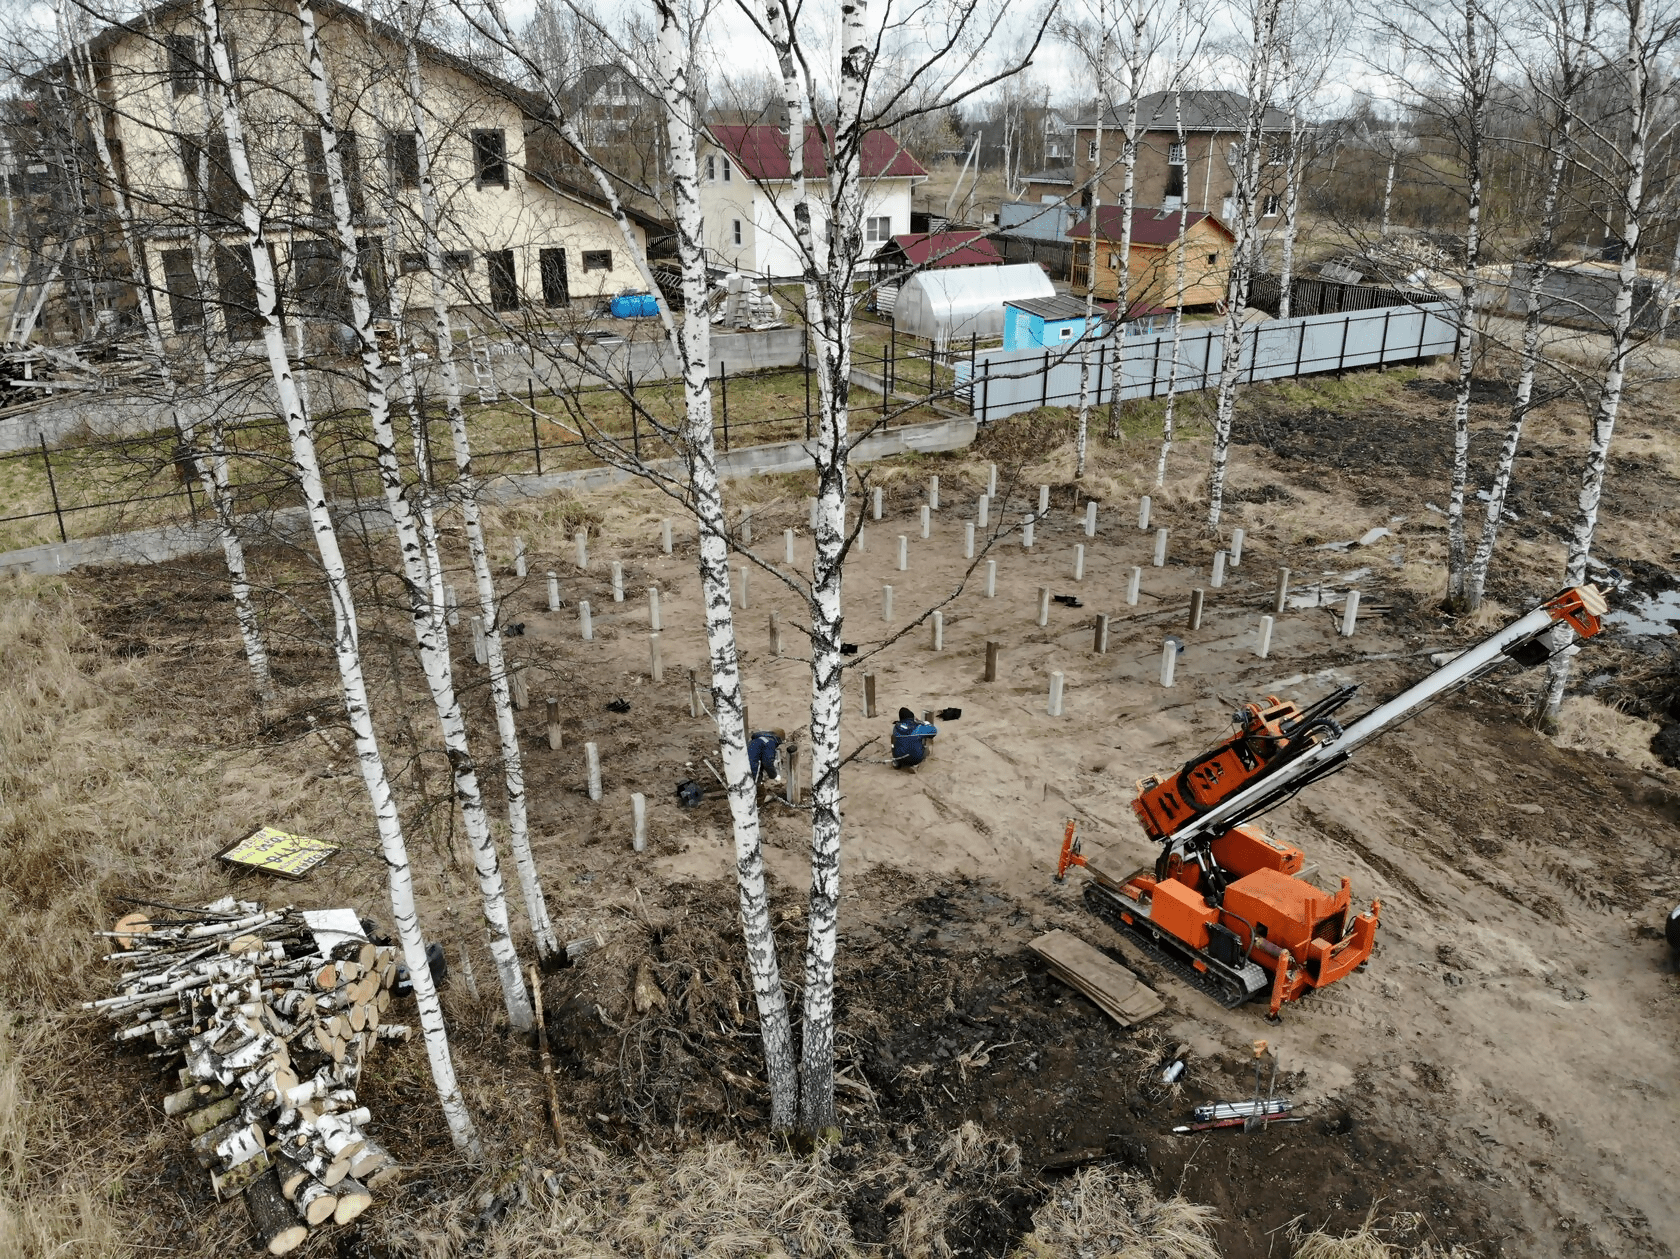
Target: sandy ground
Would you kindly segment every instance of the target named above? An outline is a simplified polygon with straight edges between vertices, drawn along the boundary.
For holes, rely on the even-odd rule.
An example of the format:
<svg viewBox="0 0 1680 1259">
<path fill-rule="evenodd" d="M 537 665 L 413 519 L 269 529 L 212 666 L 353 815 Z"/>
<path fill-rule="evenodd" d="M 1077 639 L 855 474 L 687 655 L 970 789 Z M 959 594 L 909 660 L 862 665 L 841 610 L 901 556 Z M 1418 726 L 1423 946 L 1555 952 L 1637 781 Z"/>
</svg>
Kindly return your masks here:
<svg viewBox="0 0 1680 1259">
<path fill-rule="evenodd" d="M 1508 699 L 1531 683 L 1504 677 L 1430 712 L 1270 817 L 1269 829 L 1306 849 L 1320 883 L 1351 877 L 1356 901 L 1382 900 L 1377 953 L 1366 970 L 1289 1008 L 1275 1029 L 1253 1007 L 1226 1012 L 1142 962 L 1138 967 L 1169 997 L 1168 1030 L 1205 1059 L 1240 1058 L 1251 1039 L 1268 1037 L 1313 1114 L 1355 1110 L 1374 1142 L 1408 1152 L 1357 1170 L 1364 1200 L 1405 1206 L 1418 1175 L 1444 1186 L 1442 1240 L 1480 1242 L 1496 1254 L 1668 1255 L 1680 1223 L 1670 1186 L 1679 1172 L 1680 989 L 1652 932 L 1674 887 L 1675 785 L 1584 753 L 1563 753 L 1518 723 Z M 1035 914 L 994 922 L 989 947 L 1010 956 L 1048 920 L 1108 946 L 1118 941 L 1051 878 L 1065 818 L 1077 817 L 1088 848 L 1124 865 L 1153 860 L 1129 810 L 1137 778 L 1175 765 L 1222 735 L 1239 703 L 1268 693 L 1306 700 L 1351 680 L 1374 702 L 1428 670 L 1427 652 L 1470 640 L 1382 588 L 1404 559 L 1407 534 L 1344 555 L 1292 545 L 1252 512 L 1241 562 L 1220 591 L 1208 588 L 1213 541 L 1182 511 L 1157 511 L 1173 528 L 1166 567 L 1151 566 L 1153 534 L 1138 531 L 1136 500 L 1100 503 L 1096 537 L 1083 535 L 1083 502 L 1061 485 L 1029 551 L 1014 527 L 1037 500 L 1036 486 L 1021 487 L 1002 514 L 1012 528 L 993 543 L 998 593 L 985 598 L 983 564 L 964 582 L 963 534 L 983 473 L 947 467 L 930 539 L 920 538 L 915 482 L 902 480 L 887 519 L 865 525 L 866 550 L 848 565 L 846 640 L 862 647 L 847 685 L 847 750 L 877 736 L 846 775 L 846 930 L 896 908 L 858 895 L 866 873 L 885 867 L 980 883 Z M 604 880 L 679 883 L 730 876 L 729 832 L 721 803 L 685 814 L 671 794 L 680 778 L 710 779 L 699 760 L 715 744 L 709 721 L 687 716 L 687 670 L 705 671 L 691 541 L 666 558 L 657 552 L 657 502 L 632 495 L 605 506 L 609 522 L 582 574 L 554 539 L 523 595 L 527 653 L 566 699 L 566 749 L 533 754 L 533 806 L 547 853 Z M 804 726 L 809 678 L 798 652 L 801 599 L 769 573 L 755 569 L 739 625 L 753 726 Z M 1269 660 L 1255 656 L 1257 629 L 1283 562 L 1334 599 L 1360 568 L 1366 609 L 1352 640 L 1338 636 L 1339 608 L 1296 607 L 1279 619 Z M 917 710 L 961 707 L 915 775 L 880 764 L 888 723 L 901 703 Z M 1292 1170 L 1266 1213 L 1337 1211 L 1315 1184 L 1315 1135 L 1304 1125 L 1280 1137 L 1278 1155 Z M 783 527 L 795 528 L 796 566 L 810 562 L 802 499 L 791 486 L 755 511 L 756 553 L 780 565 Z M 789 887 L 803 884 L 803 828 L 796 811 L 768 806 L 771 871 Z M 664 684 L 648 680 L 648 584 L 662 590 Z M 607 798 L 595 809 L 582 797 L 582 740 L 601 745 Z M 650 856 L 630 857 L 629 792 L 649 797 Z M 1264 1233 L 1239 1220 L 1223 1239 L 1233 1254 L 1267 1253 Z M 1158 685 L 1165 634 L 1185 639 L 1174 688 Z M 541 573 L 559 570 L 567 607 L 554 616 L 542 609 Z M 1039 586 L 1082 600 L 1034 624 Z M 943 600 L 944 651 L 910 620 Z M 1046 705 L 1051 670 L 1066 677 L 1065 715 L 1052 719 Z M 1221 1175 L 1208 1164 L 1167 1168 L 1195 1198 L 1200 1177 Z M 766 620 L 773 609 L 787 628 L 785 657 L 770 655 Z M 861 720 L 863 671 L 876 675 L 879 717 Z M 999 682 L 981 681 L 987 639 L 1003 646 Z M 1185 629 L 1191 588 L 1209 596 L 1201 631 Z M 579 642 L 575 600 L 591 600 L 596 640 Z M 1091 652 L 1096 613 L 1112 616 L 1109 654 Z M 606 565 L 624 561 L 626 601 L 612 603 Z M 1141 602 L 1128 608 L 1124 593 L 1132 566 L 1143 568 Z M 1354 512 L 1369 527 L 1391 517 L 1375 502 Z M 895 619 L 882 620 L 882 585 L 894 586 Z M 1084 581 L 1073 580 L 1074 546 L 1086 545 Z M 896 569 L 898 536 L 908 537 L 908 569 Z M 603 709 L 617 695 L 632 703 L 624 717 Z"/>
</svg>

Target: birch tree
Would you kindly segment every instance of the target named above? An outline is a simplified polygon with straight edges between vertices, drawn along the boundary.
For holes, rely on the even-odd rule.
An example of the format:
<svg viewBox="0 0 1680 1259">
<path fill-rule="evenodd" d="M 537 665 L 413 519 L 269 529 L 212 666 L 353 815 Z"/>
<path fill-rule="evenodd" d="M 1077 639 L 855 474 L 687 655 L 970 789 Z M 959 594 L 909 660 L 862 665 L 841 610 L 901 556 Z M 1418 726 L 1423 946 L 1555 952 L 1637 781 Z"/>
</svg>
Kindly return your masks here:
<svg viewBox="0 0 1680 1259">
<path fill-rule="evenodd" d="M 1102 177 L 1105 172 L 1104 124 L 1113 104 L 1106 89 L 1109 57 L 1109 27 L 1105 0 L 1097 0 L 1097 42 L 1091 64 L 1097 88 L 1094 125 L 1094 154 L 1090 161 L 1091 173 L 1088 194 L 1089 207 L 1086 222 L 1089 233 L 1089 244 L 1084 316 L 1085 333 L 1079 339 L 1080 373 L 1078 417 L 1075 444 L 1075 479 L 1083 478 L 1087 459 L 1092 392 L 1090 352 L 1095 305 L 1095 291 L 1098 272 L 1099 228 L 1098 220 L 1102 194 Z M 1115 330 L 1119 347 L 1124 345 L 1123 312 L 1117 311 Z M 1120 394 L 1118 366 L 1115 373 L 1114 395 Z M 1117 363 L 1121 351 L 1116 350 Z"/>
<path fill-rule="evenodd" d="M 1457 375 L 1452 413 L 1453 451 L 1448 508 L 1448 608 L 1461 611 L 1467 607 L 1469 560 L 1465 515 L 1470 429 L 1470 408 L 1476 358 L 1476 318 L 1484 237 L 1482 220 L 1488 157 L 1488 113 L 1497 64 L 1504 51 L 1500 36 L 1504 13 L 1494 10 L 1501 0 L 1400 0 L 1370 12 L 1374 36 L 1387 55 L 1397 53 L 1417 66 L 1411 77 L 1415 113 L 1431 120 L 1451 146 L 1449 185 L 1464 203 L 1464 232 L 1458 257 L 1455 349 Z"/>
<path fill-rule="evenodd" d="M 1131 248 L 1136 191 L 1136 173 L 1141 107 L 1145 73 L 1155 49 L 1149 37 L 1151 6 L 1149 0 L 1120 0 L 1119 38 L 1116 45 L 1124 80 L 1126 110 L 1121 149 L 1122 187 L 1119 202 L 1119 239 L 1115 316 L 1118 344 L 1123 347 L 1131 299 Z M 1108 437 L 1116 440 L 1120 434 L 1121 390 L 1117 387 L 1111 392 L 1107 425 Z"/>
<path fill-rule="evenodd" d="M 1236 220 L 1228 280 L 1209 482 L 1208 529 L 1217 531 L 1222 513 L 1224 489 L 1240 374 L 1238 367 L 1243 333 L 1242 312 L 1247 303 L 1252 276 L 1251 247 L 1258 233 L 1259 185 L 1264 143 L 1264 127 L 1272 83 L 1272 64 L 1276 51 L 1282 0 L 1255 0 L 1252 12 L 1252 35 L 1247 51 L 1247 108 L 1235 182 Z"/>
<path fill-rule="evenodd" d="M 461 708 L 456 695 L 445 627 L 434 614 L 422 532 L 405 492 L 392 421 L 383 358 L 374 333 L 371 308 L 334 119 L 334 97 L 321 50 L 312 0 L 298 0 L 296 10 L 314 114 L 312 121 L 319 133 L 342 277 L 347 293 L 351 326 L 357 338 L 371 434 L 380 480 L 400 551 L 405 592 L 418 653 L 451 768 L 454 791 L 479 884 L 485 930 L 511 1025 L 518 1031 L 528 1030 L 534 1019 L 519 957 L 511 937 L 503 880 Z"/>
<path fill-rule="evenodd" d="M 1539 25 L 1536 51 L 1543 61 L 1524 61 L 1533 98 L 1544 114 L 1540 152 L 1546 154 L 1546 180 L 1541 200 L 1539 229 L 1529 249 L 1525 312 L 1519 354 L 1519 375 L 1495 470 L 1479 540 L 1471 560 L 1466 590 L 1466 609 L 1473 611 L 1480 606 L 1525 422 L 1532 403 L 1537 372 L 1541 363 L 1540 338 L 1543 297 L 1557 247 L 1564 176 L 1570 165 L 1577 98 L 1582 89 L 1594 29 L 1595 9 L 1593 0 L 1540 0 L 1535 12 Z"/>
<path fill-rule="evenodd" d="M 454 494 L 459 505 L 484 633 L 492 699 L 502 757 L 511 849 L 539 958 L 546 960 L 558 947 L 530 846 L 522 761 L 513 709 L 496 589 L 480 512 L 481 493 L 472 461 L 444 269 L 444 256 L 439 233 L 439 207 L 431 160 L 433 128 L 428 111 L 416 40 L 419 27 L 404 3 L 400 28 L 404 37 L 402 82 L 411 125 L 416 137 L 417 191 L 442 396 L 455 464 Z M 444 634 L 433 596 L 433 635 Z M 459 754 L 451 750 L 452 766 Z"/>
<path fill-rule="evenodd" d="M 456 1079 L 441 1007 L 433 981 L 417 914 L 405 838 L 373 722 L 361 653 L 353 590 L 329 507 L 310 423 L 304 413 L 279 315 L 278 288 L 268 248 L 267 231 L 250 165 L 217 0 L 199 0 L 214 73 L 211 91 L 227 144 L 230 173 L 239 194 L 240 210 L 250 252 L 263 344 L 281 416 L 286 427 L 293 464 L 332 605 L 335 655 L 346 716 L 353 734 L 357 761 L 372 806 L 387 872 L 393 919 L 412 983 L 422 1034 L 440 1103 L 456 1147 L 475 1159 L 481 1157 L 480 1142 Z"/>
<path fill-rule="evenodd" d="M 1575 518 L 1569 539 L 1565 575 L 1568 585 L 1584 584 L 1598 522 L 1609 451 L 1625 388 L 1629 354 L 1634 347 L 1634 296 L 1646 216 L 1647 164 L 1653 149 L 1672 137 L 1674 122 L 1668 67 L 1680 30 L 1680 12 L 1672 0 L 1622 0 L 1613 10 L 1625 25 L 1625 43 L 1615 79 L 1624 108 L 1611 116 L 1598 138 L 1612 156 L 1603 174 L 1612 179 L 1621 225 L 1621 256 L 1611 317 L 1608 352 L 1591 423 L 1588 446 L 1580 475 Z M 1570 675 L 1572 631 L 1565 626 L 1552 637 L 1553 654 L 1536 716 L 1544 727 L 1554 728 Z"/>
<path fill-rule="evenodd" d="M 267 646 L 253 600 L 242 539 L 238 531 L 218 408 L 210 406 L 211 440 L 208 460 L 197 450 L 197 422 L 183 402 L 183 390 L 163 338 L 154 289 L 145 271 L 144 252 L 126 184 L 113 156 L 106 130 L 107 112 L 88 47 L 85 27 L 71 10 L 67 0 L 58 0 L 56 13 L 71 81 L 84 110 L 105 189 L 110 197 L 128 263 L 144 338 L 145 356 L 157 377 L 190 466 L 189 475 L 196 477 L 213 512 L 244 653 L 260 703 L 272 703 L 275 693 Z M 206 397 L 215 377 L 208 373 Z M 174 113 L 173 96 L 168 107 Z"/>
</svg>

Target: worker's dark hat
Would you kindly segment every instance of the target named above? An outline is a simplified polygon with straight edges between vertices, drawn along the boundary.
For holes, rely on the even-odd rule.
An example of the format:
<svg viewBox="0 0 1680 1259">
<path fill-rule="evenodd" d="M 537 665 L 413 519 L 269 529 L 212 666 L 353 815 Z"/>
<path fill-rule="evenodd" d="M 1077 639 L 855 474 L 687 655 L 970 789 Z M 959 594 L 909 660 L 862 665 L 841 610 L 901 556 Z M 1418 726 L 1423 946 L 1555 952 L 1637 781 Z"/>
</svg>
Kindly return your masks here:
<svg viewBox="0 0 1680 1259">
<path fill-rule="evenodd" d="M 914 712 L 907 707 L 901 707 L 898 712 L 898 720 L 904 722 L 914 722 L 916 719 Z"/>
</svg>

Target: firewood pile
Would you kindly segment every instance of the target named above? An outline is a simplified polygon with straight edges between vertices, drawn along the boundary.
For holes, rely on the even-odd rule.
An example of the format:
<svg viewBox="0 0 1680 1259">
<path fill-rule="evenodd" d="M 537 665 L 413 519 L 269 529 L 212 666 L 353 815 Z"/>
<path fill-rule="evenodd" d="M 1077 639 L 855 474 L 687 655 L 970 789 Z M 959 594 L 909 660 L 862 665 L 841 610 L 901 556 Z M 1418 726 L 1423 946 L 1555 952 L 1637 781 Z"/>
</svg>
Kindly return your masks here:
<svg viewBox="0 0 1680 1259">
<path fill-rule="evenodd" d="M 197 910 L 129 915 L 104 934 L 119 947 L 105 959 L 122 967 L 114 996 L 84 1004 L 115 1023 L 118 1044 L 155 1043 L 151 1056 L 179 1066 L 180 1089 L 164 1098 L 165 1113 L 182 1120 L 219 1199 L 243 1195 L 259 1244 L 275 1255 L 300 1246 L 312 1226 L 351 1221 L 372 1205 L 372 1191 L 398 1174 L 394 1160 L 365 1130 L 371 1114 L 357 1102 L 355 1087 L 366 1058 L 378 1041 L 407 1040 L 408 1026 L 383 1022 L 398 977 L 399 951 L 338 929 L 330 934 L 293 907 L 274 909 L 229 897 Z M 348 911 L 327 911 L 342 920 L 356 921 Z"/>
</svg>

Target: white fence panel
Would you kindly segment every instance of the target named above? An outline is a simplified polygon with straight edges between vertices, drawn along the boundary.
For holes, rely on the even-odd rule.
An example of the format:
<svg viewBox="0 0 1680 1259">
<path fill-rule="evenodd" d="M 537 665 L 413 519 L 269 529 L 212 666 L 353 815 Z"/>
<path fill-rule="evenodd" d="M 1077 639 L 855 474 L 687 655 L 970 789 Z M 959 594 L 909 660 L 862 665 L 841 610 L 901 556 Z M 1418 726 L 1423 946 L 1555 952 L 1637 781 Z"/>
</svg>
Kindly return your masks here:
<svg viewBox="0 0 1680 1259">
<path fill-rule="evenodd" d="M 1415 359 L 1452 352 L 1457 338 L 1450 305 L 1442 303 L 1423 307 L 1390 307 L 1266 321 L 1245 326 L 1232 368 L 1248 381 L 1274 380 Z M 1121 399 L 1149 398 L 1218 387 L 1222 374 L 1223 328 L 1212 324 L 1186 331 L 1179 340 L 1177 373 L 1173 372 L 1171 334 L 1127 340 L 1118 350 L 1113 339 L 1088 346 L 1092 405 L 1107 405 L 1117 377 Z M 1057 350 L 986 351 L 956 365 L 960 382 L 973 373 L 971 408 L 981 423 L 1047 405 L 1077 406 L 1080 394 L 1080 348 L 1077 343 Z"/>
</svg>

